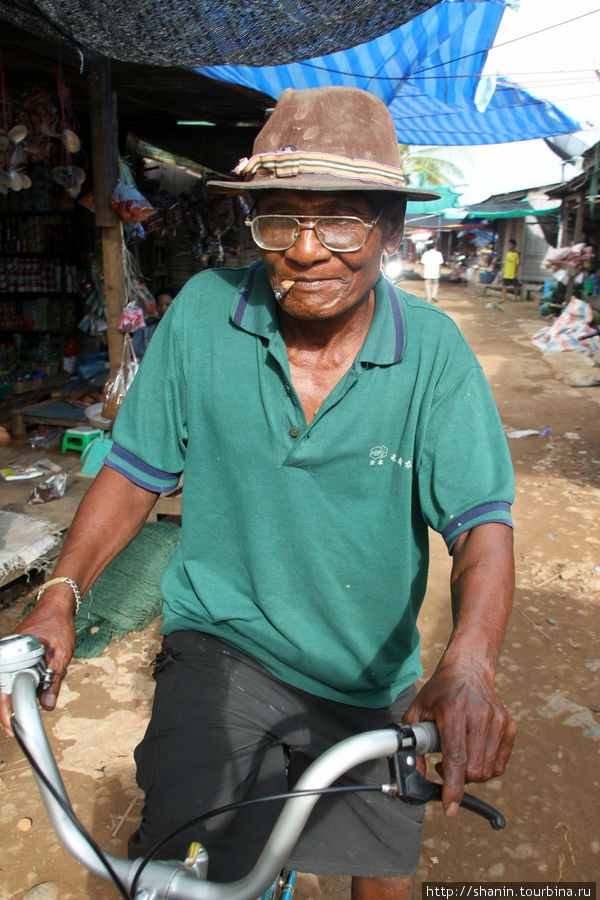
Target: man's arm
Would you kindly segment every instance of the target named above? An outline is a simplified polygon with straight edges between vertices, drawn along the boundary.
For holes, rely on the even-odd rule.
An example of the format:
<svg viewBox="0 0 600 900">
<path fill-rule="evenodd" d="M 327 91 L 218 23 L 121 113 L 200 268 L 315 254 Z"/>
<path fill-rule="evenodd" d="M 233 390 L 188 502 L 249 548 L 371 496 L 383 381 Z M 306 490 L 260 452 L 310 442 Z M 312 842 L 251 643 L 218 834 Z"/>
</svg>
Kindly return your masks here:
<svg viewBox="0 0 600 900">
<path fill-rule="evenodd" d="M 448 814 L 453 815 L 458 807 L 467 781 L 485 781 L 503 773 L 512 749 L 517 727 L 494 691 L 494 681 L 498 656 L 513 600 L 514 586 L 514 569 L 512 529 L 499 522 L 480 525 L 461 535 L 454 544 L 451 586 L 453 629 L 447 647 L 432 676 L 419 693 L 405 715 L 405 721 L 411 723 L 421 720 L 435 720 L 440 730 L 442 744 L 443 804 Z"/>
<path fill-rule="evenodd" d="M 105 566 L 137 535 L 159 495 L 137 485 L 110 468 L 103 467 L 82 499 L 69 531 L 64 547 L 52 576 L 67 576 L 76 582 L 83 597 Z M 55 673 L 54 680 L 49 689 L 40 695 L 41 705 L 47 709 L 54 709 L 61 684 L 75 649 L 74 602 L 73 592 L 69 584 L 61 583 L 47 589 L 33 610 L 17 627 L 16 632 L 32 634 L 45 646 L 45 662 Z M 0 694 L 0 722 L 9 729 L 10 705 L 9 698 Z"/>
</svg>

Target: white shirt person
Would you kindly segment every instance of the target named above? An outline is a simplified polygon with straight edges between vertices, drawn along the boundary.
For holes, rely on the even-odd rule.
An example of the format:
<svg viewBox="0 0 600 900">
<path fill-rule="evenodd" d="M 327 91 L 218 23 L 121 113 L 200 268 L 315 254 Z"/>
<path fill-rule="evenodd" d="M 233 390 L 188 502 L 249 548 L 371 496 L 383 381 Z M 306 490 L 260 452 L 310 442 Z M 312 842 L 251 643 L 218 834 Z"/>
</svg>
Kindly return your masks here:
<svg viewBox="0 0 600 900">
<path fill-rule="evenodd" d="M 444 262 L 443 256 L 439 250 L 437 244 L 435 244 L 423 254 L 420 261 L 423 267 L 423 271 L 422 276 L 425 281 L 426 297 L 429 302 L 437 302 L 437 298 L 441 268 Z"/>
</svg>

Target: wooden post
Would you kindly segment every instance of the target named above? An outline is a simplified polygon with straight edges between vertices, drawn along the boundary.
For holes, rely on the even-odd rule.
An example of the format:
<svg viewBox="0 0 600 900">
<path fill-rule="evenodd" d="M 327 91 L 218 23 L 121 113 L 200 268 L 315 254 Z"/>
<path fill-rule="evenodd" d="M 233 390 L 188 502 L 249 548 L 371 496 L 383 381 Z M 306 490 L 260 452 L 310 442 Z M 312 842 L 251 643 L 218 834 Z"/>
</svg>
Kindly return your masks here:
<svg viewBox="0 0 600 900">
<path fill-rule="evenodd" d="M 581 191 L 578 195 L 576 217 L 574 229 L 573 242 L 575 245 L 581 241 L 583 230 L 583 222 L 585 199 L 585 191 Z"/>
<path fill-rule="evenodd" d="M 569 228 L 571 209 L 571 198 L 568 197 L 563 200 L 562 209 L 562 217 L 560 241 L 560 247 L 568 246 L 569 242 Z"/>
<path fill-rule="evenodd" d="M 115 373 L 121 362 L 124 335 L 117 328 L 126 297 L 123 254 L 124 247 L 121 221 L 110 205 L 110 199 L 118 180 L 118 127 L 116 109 L 116 97 L 111 88 L 110 60 L 100 59 L 90 62 L 88 88 L 92 145 L 92 159 L 96 223 L 101 229 L 103 267 L 106 309 L 108 350 L 111 376 Z"/>
<path fill-rule="evenodd" d="M 580 243 L 583 229 L 583 221 L 585 198 L 585 192 L 581 191 L 577 197 L 573 199 L 569 198 L 569 213 L 571 210 L 572 204 L 575 203 L 576 207 L 575 221 L 574 225 L 572 243 L 575 244 Z M 573 274 L 569 274 L 568 280 L 565 293 L 565 301 L 567 305 L 573 297 L 574 279 Z M 561 241 L 561 246 L 568 246 L 568 239 Z"/>
<path fill-rule="evenodd" d="M 563 200 L 563 218 L 560 243 L 561 248 L 569 245 L 570 225 L 570 219 L 573 201 L 571 196 Z M 567 282 L 565 286 L 565 304 L 568 304 L 572 297 L 574 280 L 573 275 L 569 273 Z"/>
</svg>

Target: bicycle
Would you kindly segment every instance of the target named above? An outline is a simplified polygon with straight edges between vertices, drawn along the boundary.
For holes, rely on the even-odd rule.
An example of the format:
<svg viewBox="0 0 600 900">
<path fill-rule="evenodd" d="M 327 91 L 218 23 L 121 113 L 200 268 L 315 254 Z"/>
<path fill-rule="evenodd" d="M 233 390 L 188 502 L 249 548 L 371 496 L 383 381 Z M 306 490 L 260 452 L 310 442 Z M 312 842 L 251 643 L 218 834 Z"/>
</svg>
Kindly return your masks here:
<svg viewBox="0 0 600 900">
<path fill-rule="evenodd" d="M 270 900 L 280 888 L 282 898 L 291 897 L 295 872 L 281 877 L 285 864 L 319 796 L 329 792 L 368 790 L 386 793 L 408 803 L 423 803 L 441 799 L 441 785 L 427 780 L 417 769 L 417 755 L 440 751 L 440 738 L 435 722 L 424 722 L 412 725 L 395 725 L 388 728 L 355 735 L 331 747 L 308 767 L 290 792 L 220 808 L 197 818 L 196 822 L 241 805 L 282 799 L 286 801 L 261 854 L 250 873 L 234 883 L 218 884 L 207 880 L 208 856 L 206 849 L 198 843 L 192 844 L 184 861 L 176 862 L 153 859 L 161 845 L 157 845 L 144 859 L 127 860 L 103 851 L 78 821 L 73 811 L 44 730 L 37 701 L 37 689 L 49 684 L 49 674 L 44 661 L 44 647 L 32 635 L 11 635 L 0 639 L 0 689 L 12 695 L 13 709 L 12 724 L 15 737 L 30 763 L 51 821 L 64 846 L 89 871 L 114 883 L 126 900 Z M 389 758 L 391 779 L 389 784 L 332 787 L 334 782 L 353 767 L 369 760 L 385 757 Z M 465 794 L 461 805 L 487 819 L 494 829 L 503 829 L 506 823 L 501 813 L 472 795 Z"/>
</svg>

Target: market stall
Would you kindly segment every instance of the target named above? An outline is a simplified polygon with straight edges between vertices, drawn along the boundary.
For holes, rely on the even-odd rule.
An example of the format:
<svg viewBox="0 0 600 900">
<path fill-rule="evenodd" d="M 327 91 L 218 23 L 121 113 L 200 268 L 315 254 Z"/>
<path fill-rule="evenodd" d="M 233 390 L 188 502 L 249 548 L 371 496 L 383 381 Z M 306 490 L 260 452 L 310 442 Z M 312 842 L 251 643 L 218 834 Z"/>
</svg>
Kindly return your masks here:
<svg viewBox="0 0 600 900">
<path fill-rule="evenodd" d="M 109 61 L 92 62 L 84 80 L 85 94 L 72 68 L 42 65 L 28 72 L 28 80 L 19 77 L 19 69 L 5 62 L 10 53 L 0 57 L 2 104 L 0 115 L 0 422 L 16 436 L 25 436 L 33 427 L 51 432 L 87 423 L 85 407 L 98 403 L 106 380 L 120 368 L 124 335 L 156 320 L 155 293 L 168 285 L 181 286 L 191 275 L 207 267 L 246 263 L 243 223 L 247 210 L 237 201 L 213 197 L 204 188 L 211 170 L 186 157 L 176 156 L 140 138 L 129 128 L 134 114 L 118 119 Z M 137 310 L 137 320 L 123 313 L 129 308 Z M 76 102 L 72 99 L 70 85 L 76 84 Z"/>
</svg>

